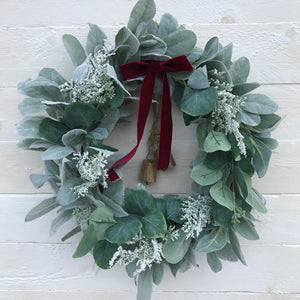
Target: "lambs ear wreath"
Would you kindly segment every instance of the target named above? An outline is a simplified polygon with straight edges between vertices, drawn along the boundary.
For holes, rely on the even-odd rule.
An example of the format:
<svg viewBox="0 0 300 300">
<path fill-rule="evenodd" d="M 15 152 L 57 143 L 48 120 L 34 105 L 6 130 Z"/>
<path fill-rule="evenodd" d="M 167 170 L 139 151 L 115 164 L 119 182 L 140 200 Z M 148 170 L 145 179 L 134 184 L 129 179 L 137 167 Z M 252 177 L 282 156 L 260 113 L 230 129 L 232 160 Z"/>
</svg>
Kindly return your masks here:
<svg viewBox="0 0 300 300">
<path fill-rule="evenodd" d="M 249 60 L 244 57 L 232 62 L 232 44 L 223 47 L 215 36 L 209 40 L 203 50 L 196 46 L 196 34 L 182 26 L 169 14 L 163 15 L 159 25 L 153 21 L 155 6 L 153 0 L 139 0 L 131 13 L 128 26 L 120 29 L 115 38 L 115 47 L 110 47 L 106 41 L 106 34 L 97 26 L 91 23 L 85 50 L 75 36 L 67 34 L 63 36 L 63 43 L 75 66 L 73 78 L 69 82 L 53 69 L 45 68 L 40 71 L 38 78 L 21 82 L 18 87 L 19 92 L 28 96 L 18 106 L 25 118 L 17 125 L 17 132 L 25 138 L 17 146 L 28 150 L 41 151 L 45 167 L 45 174 L 31 174 L 30 179 L 35 187 L 39 188 L 48 182 L 53 190 L 53 197 L 44 200 L 26 215 L 26 221 L 31 221 L 57 208 L 57 214 L 51 225 L 51 234 L 55 233 L 62 224 L 75 217 L 77 226 L 63 237 L 63 241 L 82 231 L 83 235 L 74 254 L 75 259 L 91 252 L 97 265 L 103 269 L 108 269 L 117 264 L 124 264 L 129 276 L 135 278 L 137 283 L 137 299 L 151 299 L 152 284 L 161 283 L 165 265 L 169 266 L 174 277 L 179 270 L 185 271 L 192 265 L 197 266 L 194 252 L 205 252 L 212 271 L 217 272 L 222 268 L 221 260 L 246 262 L 240 248 L 238 235 L 250 240 L 258 240 L 252 209 L 262 213 L 266 212 L 265 202 L 261 194 L 253 188 L 251 180 L 255 172 L 260 178 L 266 174 L 272 152 L 278 142 L 269 136 L 281 119 L 275 112 L 278 105 L 265 95 L 249 93 L 260 85 L 256 83 L 246 83 L 249 72 Z M 166 194 L 162 197 L 156 197 L 147 192 L 145 186 L 140 183 L 133 189 L 125 188 L 120 169 L 134 154 L 137 150 L 151 105 L 155 116 L 149 140 L 149 154 L 143 164 L 142 176 L 144 181 L 154 182 L 153 165 L 162 170 L 175 165 L 171 152 L 172 125 L 170 96 L 182 112 L 185 125 L 197 124 L 196 137 L 198 144 L 198 152 L 191 164 L 191 177 L 193 181 L 190 194 Z M 137 127 L 137 145 L 126 155 L 115 154 L 117 150 L 106 144 L 105 140 L 118 122 L 129 115 L 127 103 L 138 100 L 130 94 L 141 86 Z M 161 100 L 157 102 L 157 95 L 161 95 Z"/>
</svg>

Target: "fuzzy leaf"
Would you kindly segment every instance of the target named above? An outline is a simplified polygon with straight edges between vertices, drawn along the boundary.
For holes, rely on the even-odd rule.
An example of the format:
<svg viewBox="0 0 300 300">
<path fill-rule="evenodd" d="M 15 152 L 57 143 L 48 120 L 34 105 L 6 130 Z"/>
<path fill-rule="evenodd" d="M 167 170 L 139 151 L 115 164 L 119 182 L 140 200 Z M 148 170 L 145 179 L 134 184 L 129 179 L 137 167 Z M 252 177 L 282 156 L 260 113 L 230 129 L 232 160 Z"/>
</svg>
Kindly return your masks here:
<svg viewBox="0 0 300 300">
<path fill-rule="evenodd" d="M 59 206 L 59 205 L 56 200 L 56 197 L 52 197 L 47 199 L 46 199 L 30 210 L 28 214 L 27 214 L 25 218 L 25 222 L 31 221 L 44 215 Z"/>
<path fill-rule="evenodd" d="M 238 223 L 236 223 L 233 225 L 233 229 L 239 233 L 240 235 L 249 240 L 258 240 L 259 238 L 259 236 L 255 229 L 254 225 L 248 220 L 244 218 L 240 218 Z"/>
<path fill-rule="evenodd" d="M 20 111 L 23 115 L 28 115 L 43 111 L 44 110 L 46 109 L 46 105 L 40 102 L 44 100 L 40 98 L 25 98 L 18 106 L 18 107 Z"/>
<path fill-rule="evenodd" d="M 139 0 L 135 5 L 130 15 L 130 17 L 128 23 L 128 28 L 134 33 L 136 29 L 140 23 L 149 21 L 150 20 L 155 16 L 156 10 L 155 2 L 152 0 Z"/>
<path fill-rule="evenodd" d="M 55 69 L 51 68 L 43 68 L 39 73 L 39 77 L 43 77 L 48 79 L 48 80 L 56 82 L 59 85 L 61 85 L 66 82 L 66 78 L 65 80 Z"/>
<path fill-rule="evenodd" d="M 49 147 L 46 151 L 42 153 L 42 156 L 41 156 L 43 160 L 56 160 L 61 159 L 65 157 L 74 152 L 74 150 L 73 149 L 69 147 L 65 147 L 56 145 Z"/>
<path fill-rule="evenodd" d="M 243 255 L 241 251 L 239 241 L 236 235 L 233 230 L 230 229 L 229 232 L 229 238 L 232 249 L 235 254 L 244 265 L 247 265 Z"/>
<path fill-rule="evenodd" d="M 89 25 L 90 29 L 88 34 L 86 46 L 86 50 L 87 54 L 94 54 L 94 51 L 97 46 L 103 46 L 105 41 L 107 38 L 105 34 L 97 25 L 89 23 Z"/>
<path fill-rule="evenodd" d="M 275 102 L 265 95 L 259 94 L 250 94 L 245 96 L 245 101 L 242 107 L 243 109 L 244 110 L 251 113 L 265 115 L 272 114 L 277 110 L 278 106 L 276 102 Z"/>
<path fill-rule="evenodd" d="M 130 57 L 132 56 L 138 51 L 140 44 L 139 40 L 136 37 L 127 27 L 122 27 L 117 34 L 115 38 L 116 49 L 117 48 L 121 46 L 128 46 L 128 56 Z"/>
<path fill-rule="evenodd" d="M 248 204 L 256 210 L 262 213 L 266 213 L 267 211 L 266 206 L 265 208 L 264 200 L 261 194 L 259 194 L 256 190 L 252 188 L 248 196 L 245 200 Z"/>
<path fill-rule="evenodd" d="M 66 210 L 57 215 L 53 220 L 51 224 L 50 231 L 50 235 L 51 235 L 55 234 L 60 227 L 72 218 L 72 210 Z"/>
<path fill-rule="evenodd" d="M 195 34 L 191 31 L 187 30 L 179 30 L 170 34 L 163 39 L 166 43 L 168 48 L 166 54 L 172 57 L 175 57 L 179 55 L 186 55 L 190 53 L 194 48 L 196 44 L 197 39 Z"/>
<path fill-rule="evenodd" d="M 35 117 L 27 117 L 22 120 L 17 124 L 16 129 L 16 133 L 24 137 L 31 138 L 38 138 L 40 137 L 38 128 L 41 122 L 44 118 L 45 117 L 37 116 Z"/>
<path fill-rule="evenodd" d="M 84 49 L 81 44 L 77 38 L 73 36 L 68 34 L 64 34 L 62 38 L 63 42 L 64 45 L 74 65 L 74 66 L 78 66 L 82 64 L 85 60 L 86 59 L 86 55 Z"/>
<path fill-rule="evenodd" d="M 217 37 L 213 37 L 208 41 L 200 58 L 200 60 L 201 64 L 207 61 L 211 60 L 216 56 L 219 51 L 220 47 L 219 42 Z"/>
<path fill-rule="evenodd" d="M 161 282 L 163 277 L 164 271 L 164 263 L 154 263 L 152 267 L 153 273 L 153 283 L 156 283 L 154 284 L 159 285 Z"/>
<path fill-rule="evenodd" d="M 193 71 L 188 80 L 188 85 L 190 88 L 197 89 L 205 89 L 209 87 L 210 85 L 208 81 L 207 72 L 206 66 L 202 67 L 204 68 L 199 67 L 199 68 Z"/>
<path fill-rule="evenodd" d="M 237 84 L 241 84 L 245 83 L 248 77 L 250 70 L 250 65 L 249 60 L 245 57 L 241 57 L 231 65 L 229 70 L 232 80 L 235 85 Z"/>
<path fill-rule="evenodd" d="M 234 95 L 241 96 L 250 92 L 255 89 L 259 87 L 261 85 L 258 83 L 254 82 L 252 83 L 248 83 L 238 84 L 233 87 L 232 92 Z"/>
<path fill-rule="evenodd" d="M 257 114 L 255 114 L 242 110 L 240 111 L 241 117 L 241 121 L 245 124 L 252 126 L 256 126 L 260 124 L 261 120 L 261 116 Z"/>
<path fill-rule="evenodd" d="M 165 13 L 161 18 L 159 26 L 159 36 L 162 38 L 164 38 L 170 34 L 174 32 L 178 29 L 178 23 L 176 19 L 171 15 L 169 13 Z"/>
<path fill-rule="evenodd" d="M 65 146 L 69 147 L 73 147 L 80 144 L 84 143 L 85 139 L 86 139 L 87 133 L 85 130 L 79 129 L 73 129 L 69 131 L 62 136 L 62 141 Z"/>
</svg>

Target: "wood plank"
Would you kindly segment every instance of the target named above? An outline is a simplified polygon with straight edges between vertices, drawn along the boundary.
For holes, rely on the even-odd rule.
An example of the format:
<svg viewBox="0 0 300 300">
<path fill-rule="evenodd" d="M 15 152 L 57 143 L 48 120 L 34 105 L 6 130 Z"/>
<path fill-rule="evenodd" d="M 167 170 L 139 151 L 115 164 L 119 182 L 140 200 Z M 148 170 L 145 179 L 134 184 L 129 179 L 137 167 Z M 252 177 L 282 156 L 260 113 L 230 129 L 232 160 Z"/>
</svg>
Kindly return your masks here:
<svg viewBox="0 0 300 300">
<path fill-rule="evenodd" d="M 198 44 L 201 48 L 213 36 L 218 35 L 223 44 L 233 42 L 235 46 L 234 51 L 234 60 L 240 56 L 247 56 L 250 60 L 252 68 L 250 79 L 263 83 L 300 83 L 300 70 L 299 66 L 300 56 L 300 36 L 299 23 L 295 22 L 274 24 L 273 23 L 257 24 L 188 25 L 187 28 L 193 30 L 198 36 Z M 55 68 L 67 78 L 71 77 L 73 68 L 62 45 L 61 36 L 65 33 L 75 34 L 79 39 L 85 43 L 85 39 L 88 31 L 87 25 L 79 25 L 75 27 L 32 27 L 28 28 L 20 27 L 0 27 L 0 39 L 5 41 L 0 50 L 0 59 L 1 73 L 0 77 L 1 87 L 11 86 L 15 86 L 19 81 L 35 74 L 37 68 L 41 68 L 46 66 Z M 109 26 L 104 28 L 110 40 L 114 42 L 114 36 L 120 27 Z M 18 43 L 18 47 L 14 46 Z"/>
<path fill-rule="evenodd" d="M 71 258 L 74 249 L 73 245 L 60 245 L 26 244 L 13 243 L 9 244 L 0 244 L 0 255 L 6 259 L 0 259 L 0 290 L 30 290 L 34 289 L 61 290 L 73 290 L 88 291 L 92 290 L 107 291 L 135 291 L 133 280 L 126 276 L 123 266 L 118 266 L 111 270 L 100 270 L 96 271 L 96 267 L 93 268 L 93 261 L 91 255 L 75 260 Z M 224 263 L 222 272 L 214 274 L 206 264 L 204 255 L 199 255 L 198 260 L 202 266 L 198 269 L 194 268 L 189 270 L 186 274 L 179 274 L 175 280 L 167 268 L 161 286 L 154 287 L 154 291 L 209 292 L 245 292 L 252 291 L 266 293 L 300 293 L 299 281 L 300 271 L 300 246 L 283 246 L 257 245 L 244 247 L 244 253 L 248 263 L 248 268 L 239 263 Z"/>
<path fill-rule="evenodd" d="M 59 300 L 63 299 L 82 300 L 82 299 L 89 300 L 109 299 L 110 300 L 131 300 L 135 298 L 135 291 L 124 291 L 120 292 L 116 291 L 92 291 L 88 292 L 84 291 L 49 291 L 45 290 L 20 291 L 12 290 L 10 291 L 0 291 L 0 299 L 9 300 L 51 300 L 55 299 Z M 234 299 L 245 300 L 291 300 L 300 298 L 300 294 L 286 294 L 270 293 L 240 292 L 215 293 L 199 292 L 166 292 L 162 291 L 160 292 L 154 291 L 152 295 L 152 300 L 183 300 L 181 299 L 190 300 L 230 300 Z"/>
<path fill-rule="evenodd" d="M 0 20 L 2 24 L 16 26 L 40 26 L 52 24 L 59 25 L 73 24 L 91 22 L 96 23 L 101 21 L 101 25 L 120 24 L 126 24 L 128 20 L 130 12 L 136 1 L 132 0 L 125 1 L 119 0 L 115 0 L 108 3 L 104 0 L 90 0 L 87 5 L 84 0 L 62 0 L 43 1 L 33 0 L 29 1 L 7 0 L 1 0 Z M 158 21 L 163 13 L 168 12 L 178 18 L 180 22 L 193 23 L 244 23 L 298 21 L 300 20 L 299 13 L 300 8 L 299 1 L 295 0 L 289 0 L 285 1 L 277 0 L 273 1 L 269 0 L 259 1 L 233 0 L 219 1 L 215 0 L 209 1 L 205 1 L 199 5 L 199 1 L 195 0 L 184 1 L 176 0 L 156 0 L 157 10 L 156 18 Z M 66 10 L 68 14 L 59 13 Z M 94 12 L 101 11 L 100 15 Z"/>
<path fill-rule="evenodd" d="M 61 243 L 61 237 L 75 227 L 75 222 L 71 221 L 66 224 L 53 236 L 49 236 L 49 231 L 50 225 L 55 216 L 55 210 L 42 217 L 31 222 L 24 222 L 25 215 L 36 205 L 45 199 L 51 197 L 51 195 L 32 194 L 34 195 L 0 195 L 1 210 L 0 211 L 0 243 L 10 242 L 19 243 L 17 242 L 42 243 Z M 258 241 L 248 241 L 241 238 L 241 243 L 254 245 L 269 244 L 300 245 L 300 231 L 297 229 L 300 228 L 300 195 L 265 195 L 268 210 L 267 214 L 255 214 L 257 218 L 260 222 L 256 222 L 255 225 L 260 238 Z M 76 247 L 81 237 L 81 233 L 64 243 L 71 243 Z M 4 230 L 9 227 L 11 230 Z"/>
</svg>

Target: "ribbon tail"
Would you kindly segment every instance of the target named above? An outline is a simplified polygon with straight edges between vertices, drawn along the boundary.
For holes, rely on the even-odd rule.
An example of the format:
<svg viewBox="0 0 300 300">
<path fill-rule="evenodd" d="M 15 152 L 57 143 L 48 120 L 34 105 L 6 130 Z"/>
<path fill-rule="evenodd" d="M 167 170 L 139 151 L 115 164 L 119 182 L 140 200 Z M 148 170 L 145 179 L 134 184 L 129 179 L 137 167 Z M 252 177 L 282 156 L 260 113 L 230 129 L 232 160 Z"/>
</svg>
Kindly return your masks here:
<svg viewBox="0 0 300 300">
<path fill-rule="evenodd" d="M 118 166 L 123 164 L 130 160 L 135 154 L 141 141 L 143 135 L 146 122 L 148 117 L 152 102 L 152 97 L 154 89 L 155 83 L 155 75 L 150 68 L 147 71 L 141 90 L 139 104 L 137 122 L 137 144 L 130 152 L 115 163 L 112 166 L 108 171 L 109 176 L 108 178 L 111 182 L 119 178 L 119 177 L 113 169 Z"/>
<path fill-rule="evenodd" d="M 163 88 L 162 89 L 161 107 L 160 118 L 160 129 L 159 146 L 158 157 L 157 170 L 164 169 L 168 169 L 171 153 L 172 136 L 173 126 L 172 120 L 171 101 L 170 92 L 168 83 L 167 78 L 167 74 L 164 72 L 162 75 Z"/>
</svg>

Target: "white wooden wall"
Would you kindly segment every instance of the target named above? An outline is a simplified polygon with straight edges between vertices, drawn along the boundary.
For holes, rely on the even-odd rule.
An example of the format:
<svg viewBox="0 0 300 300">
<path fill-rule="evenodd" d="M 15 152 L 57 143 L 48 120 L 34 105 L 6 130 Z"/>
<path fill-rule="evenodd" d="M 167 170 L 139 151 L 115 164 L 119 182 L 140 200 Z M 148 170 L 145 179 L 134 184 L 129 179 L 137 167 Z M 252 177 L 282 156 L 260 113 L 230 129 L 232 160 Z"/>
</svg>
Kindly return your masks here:
<svg viewBox="0 0 300 300">
<path fill-rule="evenodd" d="M 15 145 L 19 138 L 14 132 L 14 125 L 21 117 L 17 110 L 17 105 L 23 98 L 15 92 L 17 83 L 29 77 L 36 77 L 41 67 L 54 67 L 68 79 L 72 74 L 72 65 L 63 48 L 61 37 L 64 33 L 74 34 L 84 43 L 88 30 L 87 22 L 95 23 L 102 27 L 112 40 L 119 27 L 125 24 L 136 0 L 0 0 L 0 209 L 0 299 L 11 300 L 70 299 L 75 300 L 118 299 L 127 300 L 135 298 L 135 287 L 132 280 L 128 279 L 122 267 L 107 271 L 97 270 L 90 255 L 76 260 L 71 258 L 80 236 L 62 244 L 60 238 L 73 224 L 67 225 L 56 236 L 48 237 L 49 225 L 54 213 L 31 223 L 22 222 L 26 213 L 51 191 L 47 188 L 37 191 L 32 187 L 28 177 L 30 173 L 37 173 L 43 170 L 39 154 L 16 149 Z M 168 270 L 161 285 L 155 288 L 153 300 L 239 299 L 243 300 L 300 299 L 300 117 L 300 0 L 156 0 L 158 9 L 157 20 L 165 12 L 170 12 L 190 29 L 197 33 L 199 46 L 203 46 L 210 37 L 217 35 L 224 44 L 232 41 L 234 45 L 234 57 L 247 56 L 250 60 L 252 68 L 250 78 L 263 84 L 258 90 L 268 95 L 279 103 L 279 114 L 286 117 L 274 135 L 279 140 L 280 145 L 273 157 L 268 175 L 264 179 L 255 181 L 255 186 L 267 196 L 268 215 L 258 217 L 262 220 L 257 226 L 261 239 L 255 242 L 241 241 L 249 267 L 236 263 L 224 263 L 223 272 L 214 275 L 208 268 L 203 255 L 198 256 L 200 267 L 179 275 L 174 280 Z M 150 188 L 153 193 L 189 191 L 189 172 L 188 165 L 195 152 L 194 128 L 185 128 L 178 112 L 174 109 L 175 127 L 174 131 L 173 152 L 177 162 L 176 169 L 158 175 L 158 183 Z M 121 148 L 125 153 L 135 142 L 134 122 L 116 129 L 110 140 L 111 144 Z M 124 171 L 129 186 L 133 186 L 137 180 L 140 163 L 144 157 L 145 145 L 142 145 L 135 159 L 130 162 Z"/>
</svg>

